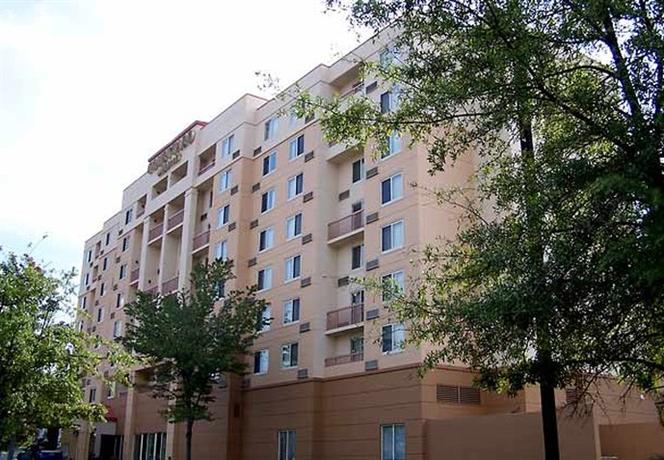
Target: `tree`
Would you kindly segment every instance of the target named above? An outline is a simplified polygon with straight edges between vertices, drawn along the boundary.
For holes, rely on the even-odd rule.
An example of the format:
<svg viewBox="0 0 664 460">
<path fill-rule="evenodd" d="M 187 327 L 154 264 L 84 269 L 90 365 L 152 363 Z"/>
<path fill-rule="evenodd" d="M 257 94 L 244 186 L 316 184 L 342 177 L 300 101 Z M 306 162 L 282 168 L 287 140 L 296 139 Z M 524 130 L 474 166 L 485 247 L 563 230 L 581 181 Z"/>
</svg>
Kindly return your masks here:
<svg viewBox="0 0 664 460">
<path fill-rule="evenodd" d="M 409 322 L 410 340 L 433 342 L 438 348 L 427 356 L 426 365 L 461 359 L 479 372 L 479 382 L 487 389 L 517 391 L 534 382 L 540 386 L 546 459 L 558 459 L 554 389 L 572 384 L 585 388 L 608 371 L 653 392 L 661 391 L 664 349 L 664 118 L 662 114 L 664 69 L 664 6 L 655 1 L 569 0 L 558 2 L 539 0 L 355 0 L 347 2 L 330 0 L 328 6 L 347 10 L 353 24 L 375 29 L 378 41 L 392 35 L 381 63 L 360 62 L 366 79 L 375 74 L 390 83 L 399 95 L 398 108 L 386 112 L 367 96 L 331 100 L 301 92 L 294 105 L 301 115 L 318 114 L 329 141 L 377 142 L 377 150 L 385 149 L 390 132 L 398 131 L 428 145 L 432 173 L 451 166 L 463 154 L 474 149 L 483 161 L 473 190 L 436 190 L 439 200 L 458 203 L 468 215 L 455 240 L 424 251 L 422 275 L 411 291 L 391 304 L 398 315 Z"/>
<path fill-rule="evenodd" d="M 128 363 L 128 356 L 112 344 L 104 344 L 105 354 L 94 352 L 94 345 L 102 343 L 99 339 L 76 329 L 65 321 L 71 312 L 67 306 L 73 291 L 72 280 L 74 272 L 59 274 L 45 268 L 28 255 L 18 256 L 12 253 L 0 253 L 2 257 L 0 261 L 0 445 L 8 446 L 10 460 L 16 446 L 24 442 L 39 428 L 70 428 L 80 419 L 92 421 L 102 420 L 107 410 L 100 404 L 90 404 L 85 401 L 81 389 L 81 380 L 84 376 L 97 375 L 100 363 L 105 360 L 117 365 L 115 374 L 108 377 L 123 381 L 125 376 L 122 371 Z"/>
<path fill-rule="evenodd" d="M 213 388 L 224 373 L 241 374 L 246 370 L 246 355 L 263 323 L 262 314 L 266 306 L 264 301 L 255 298 L 256 287 L 225 292 L 224 284 L 233 278 L 231 262 L 217 261 L 195 267 L 191 275 L 191 290 L 160 296 L 140 291 L 136 300 L 125 307 L 128 315 L 133 320 L 128 326 L 124 341 L 126 346 L 148 359 L 153 369 L 152 387 L 154 397 L 167 399 L 169 403 L 166 415 L 171 423 L 186 422 L 186 459 L 191 460 L 193 425 L 198 420 L 210 420 L 212 416 L 207 406 L 214 401 Z"/>
</svg>

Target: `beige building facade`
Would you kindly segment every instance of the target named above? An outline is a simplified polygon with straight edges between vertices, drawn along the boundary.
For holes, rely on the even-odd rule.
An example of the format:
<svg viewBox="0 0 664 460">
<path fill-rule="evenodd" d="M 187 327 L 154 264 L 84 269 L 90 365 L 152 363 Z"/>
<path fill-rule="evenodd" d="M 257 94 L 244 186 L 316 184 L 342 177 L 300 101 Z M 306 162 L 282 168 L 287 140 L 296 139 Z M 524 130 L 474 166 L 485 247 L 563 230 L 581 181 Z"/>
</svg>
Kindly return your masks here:
<svg viewBox="0 0 664 460">
<path fill-rule="evenodd" d="M 122 209 L 104 223 L 101 231 L 86 241 L 82 265 L 78 328 L 110 338 L 123 335 L 127 319 L 123 308 L 141 290 L 166 293 L 185 288 L 193 265 L 215 258 L 233 259 L 237 277 L 225 289 L 257 284 L 270 307 L 266 314 L 272 321 L 256 340 L 247 377 L 230 377 L 216 393 L 215 420 L 194 425 L 194 459 L 407 459 L 445 458 L 427 450 L 436 445 L 433 421 L 501 414 L 538 412 L 536 390 L 511 399 L 472 388 L 473 375 L 462 366 L 443 366 L 421 379 L 415 373 L 427 349 L 401 346 L 407 331 L 386 310 L 386 300 L 353 281 L 358 278 L 388 279 L 406 289 L 416 270 L 417 251 L 440 238 L 452 238 L 457 228 L 457 211 L 438 205 L 426 189 L 435 184 L 466 185 L 476 165 L 473 155 L 461 159 L 456 166 L 432 178 L 424 147 L 394 135 L 386 156 L 352 143 L 328 144 L 316 118 L 302 119 L 289 115 L 289 101 L 246 94 L 209 122 L 194 121 L 148 160 L 148 171 L 123 190 Z M 167 424 L 160 414 L 165 405 L 139 386 L 128 388 L 105 386 L 93 379 L 85 379 L 84 390 L 89 402 L 103 402 L 110 410 L 107 424 L 85 425 L 66 439 L 73 458 L 158 460 L 184 458 L 184 433 L 182 427 Z M 344 97 L 362 92 L 379 104 L 392 89 L 381 81 L 362 81 L 358 59 L 377 60 L 387 49 L 381 38 L 366 42 L 336 64 L 317 66 L 296 83 L 316 95 Z M 647 423 L 655 421 L 651 403 L 634 396 L 628 413 L 616 410 L 620 420 Z M 601 422 L 597 416 L 590 422 L 598 440 Z"/>
</svg>

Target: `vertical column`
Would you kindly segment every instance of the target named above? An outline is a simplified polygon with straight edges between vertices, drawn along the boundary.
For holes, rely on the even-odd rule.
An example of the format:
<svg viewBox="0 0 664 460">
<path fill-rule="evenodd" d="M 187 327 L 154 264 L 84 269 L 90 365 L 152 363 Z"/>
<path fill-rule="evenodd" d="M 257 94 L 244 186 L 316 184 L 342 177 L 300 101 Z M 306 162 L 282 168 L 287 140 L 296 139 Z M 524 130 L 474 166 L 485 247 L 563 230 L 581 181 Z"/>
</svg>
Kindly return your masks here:
<svg viewBox="0 0 664 460">
<path fill-rule="evenodd" d="M 182 243 L 180 249 L 180 256 L 179 277 L 178 290 L 187 289 L 189 286 L 190 273 L 192 268 L 192 259 L 193 239 L 196 225 L 198 202 L 198 190 L 195 188 L 191 188 L 185 192 L 184 216 L 182 234 Z"/>
<path fill-rule="evenodd" d="M 148 257 L 148 248 L 149 234 L 150 218 L 145 218 L 143 224 L 143 228 L 141 245 L 140 249 L 139 270 L 139 275 L 138 290 L 145 290 L 147 281 Z"/>
<path fill-rule="evenodd" d="M 125 413 L 124 439 L 123 446 L 123 459 L 132 460 L 133 456 L 134 432 L 134 422 L 135 414 L 133 413 L 134 409 L 134 394 L 135 390 L 133 386 L 130 386 L 127 390 Z M 135 383 L 136 378 L 135 373 L 134 372 L 133 379 Z"/>
</svg>

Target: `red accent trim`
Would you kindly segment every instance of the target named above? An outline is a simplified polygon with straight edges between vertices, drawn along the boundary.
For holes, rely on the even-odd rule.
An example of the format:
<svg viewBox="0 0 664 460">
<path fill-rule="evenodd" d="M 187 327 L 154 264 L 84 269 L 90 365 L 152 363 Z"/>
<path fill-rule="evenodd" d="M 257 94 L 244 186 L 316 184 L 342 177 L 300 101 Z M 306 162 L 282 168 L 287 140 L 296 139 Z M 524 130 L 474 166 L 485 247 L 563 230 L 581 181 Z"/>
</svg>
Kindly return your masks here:
<svg viewBox="0 0 664 460">
<path fill-rule="evenodd" d="M 168 143 L 153 155 L 148 158 L 148 162 L 150 162 L 174 143 L 182 136 L 194 127 L 199 126 L 203 127 L 207 125 L 207 122 L 196 120 L 189 125 L 177 135 Z"/>
<path fill-rule="evenodd" d="M 103 403 L 104 406 L 107 410 L 106 417 L 105 417 L 107 421 L 112 422 L 117 422 L 118 419 L 117 418 L 114 413 L 113 409 L 107 404 Z"/>
</svg>

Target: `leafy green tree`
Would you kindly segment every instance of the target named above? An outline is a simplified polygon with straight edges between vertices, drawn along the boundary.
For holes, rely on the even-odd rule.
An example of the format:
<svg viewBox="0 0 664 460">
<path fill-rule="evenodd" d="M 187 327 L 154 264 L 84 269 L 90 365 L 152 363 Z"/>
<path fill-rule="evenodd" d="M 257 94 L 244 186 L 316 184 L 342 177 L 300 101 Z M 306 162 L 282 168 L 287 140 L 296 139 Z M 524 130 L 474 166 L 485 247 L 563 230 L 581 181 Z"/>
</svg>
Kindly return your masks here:
<svg viewBox="0 0 664 460">
<path fill-rule="evenodd" d="M 583 0 L 475 0 L 329 0 L 328 7 L 346 9 L 353 24 L 375 29 L 378 41 L 391 37 L 380 62 L 359 62 L 365 79 L 381 77 L 398 97 L 398 105 L 387 111 L 367 96 L 327 99 L 300 92 L 294 105 L 301 116 L 317 112 L 329 140 L 377 145 L 377 153 L 387 148 L 387 138 L 396 131 L 428 146 L 432 173 L 453 165 L 457 158 L 474 149 L 482 161 L 472 190 L 436 190 L 441 201 L 458 203 L 468 213 L 456 240 L 425 250 L 422 275 L 410 292 L 393 302 L 392 308 L 410 325 L 410 340 L 432 342 L 438 346 L 427 358 L 426 365 L 461 359 L 479 372 L 479 382 L 489 389 L 515 392 L 532 383 L 540 384 L 546 459 L 558 459 L 554 389 L 573 384 L 585 389 L 604 373 L 612 372 L 653 392 L 660 391 L 664 368 L 664 118 L 662 114 L 664 69 L 664 6 L 657 1 Z"/>
<path fill-rule="evenodd" d="M 38 428 L 55 427 L 70 428 L 80 419 L 92 421 L 102 420 L 107 410 L 100 404 L 90 404 L 85 401 L 81 388 L 81 379 L 86 376 L 99 375 L 99 365 L 105 360 L 116 365 L 116 373 L 108 378 L 123 380 L 126 376 L 122 372 L 129 362 L 129 357 L 113 344 L 104 344 L 105 354 L 94 352 L 94 345 L 101 344 L 100 339 L 77 330 L 65 321 L 71 313 L 70 302 L 73 291 L 72 279 L 75 272 L 60 275 L 45 268 L 28 255 L 19 256 L 0 252 L 0 382 L 0 445 L 8 446 L 10 459 L 15 447 L 27 441 Z"/>
<path fill-rule="evenodd" d="M 246 355 L 263 323 L 262 314 L 266 306 L 264 301 L 255 298 L 256 287 L 225 292 L 224 284 L 233 278 L 231 262 L 217 260 L 208 264 L 196 266 L 191 275 L 191 290 L 160 296 L 140 291 L 136 300 L 125 307 L 128 315 L 133 320 L 128 326 L 124 343 L 131 349 L 148 359 L 152 367 L 152 380 L 153 396 L 169 400 L 166 416 L 171 423 L 186 422 L 186 459 L 191 460 L 192 436 L 194 423 L 198 420 L 210 420 L 212 416 L 207 406 L 214 401 L 213 388 L 224 373 L 241 374 L 246 370 Z"/>
</svg>

